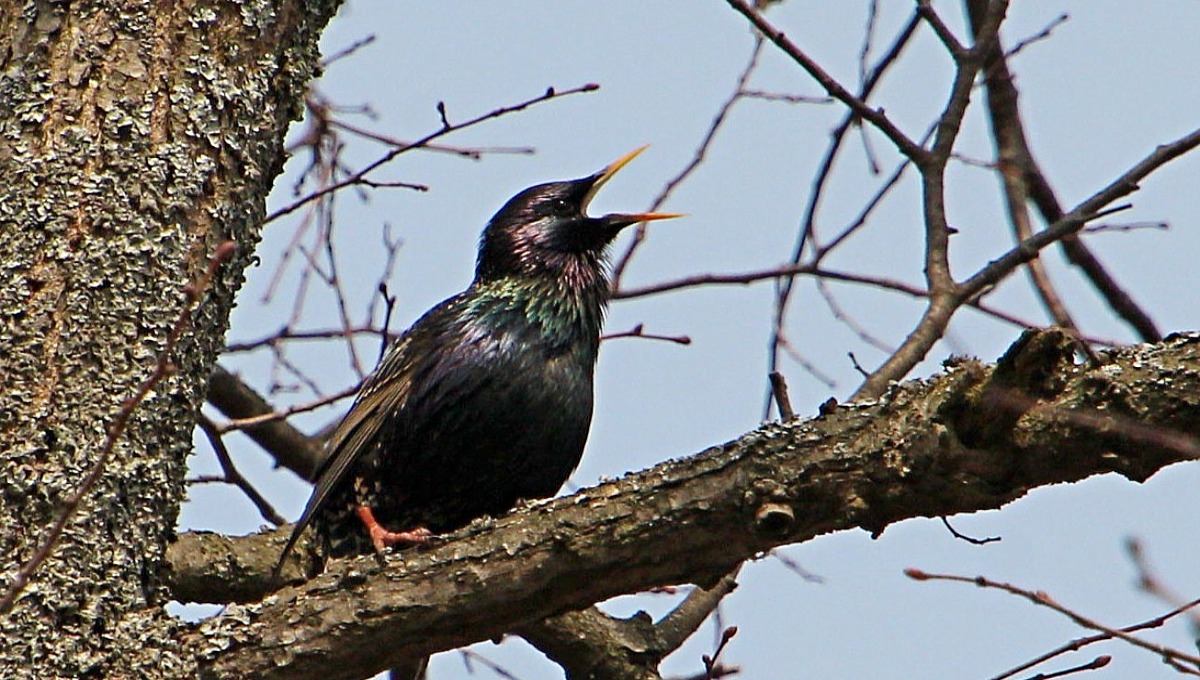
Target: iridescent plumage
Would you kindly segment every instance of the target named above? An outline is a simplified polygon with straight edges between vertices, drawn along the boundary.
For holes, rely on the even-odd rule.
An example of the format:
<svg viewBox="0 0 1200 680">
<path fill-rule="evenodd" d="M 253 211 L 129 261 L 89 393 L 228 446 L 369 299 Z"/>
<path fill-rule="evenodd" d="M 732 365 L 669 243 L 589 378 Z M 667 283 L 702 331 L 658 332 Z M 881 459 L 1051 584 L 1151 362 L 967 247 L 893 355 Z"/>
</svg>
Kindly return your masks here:
<svg viewBox="0 0 1200 680">
<path fill-rule="evenodd" d="M 639 152 L 640 148 L 588 178 L 537 185 L 513 197 L 490 221 L 482 235 L 474 282 L 464 291 L 432 308 L 392 345 L 329 440 L 327 460 L 317 475 L 315 490 L 280 560 L 280 564 L 308 523 L 314 523 L 329 556 L 362 553 L 394 541 L 378 536 L 424 528 L 438 533 L 455 529 L 480 516 L 502 514 L 521 500 L 553 495 L 580 461 L 592 416 L 593 373 L 609 286 L 604 251 L 622 228 L 638 222 L 675 217 L 667 214 L 616 214 L 593 218 L 586 215 L 587 204 L 601 186 Z M 386 531 L 373 537 L 364 526 L 363 507 Z"/>
</svg>

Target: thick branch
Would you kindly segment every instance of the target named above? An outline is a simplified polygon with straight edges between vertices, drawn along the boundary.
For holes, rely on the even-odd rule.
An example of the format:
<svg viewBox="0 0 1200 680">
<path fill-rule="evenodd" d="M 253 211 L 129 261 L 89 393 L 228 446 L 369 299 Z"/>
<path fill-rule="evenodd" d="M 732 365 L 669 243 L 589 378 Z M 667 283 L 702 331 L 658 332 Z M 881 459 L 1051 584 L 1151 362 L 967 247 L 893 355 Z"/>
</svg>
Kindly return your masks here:
<svg viewBox="0 0 1200 680">
<path fill-rule="evenodd" d="M 333 563 L 325 574 L 252 605 L 234 605 L 187 636 L 190 647 L 213 676 L 352 678 L 368 675 L 401 660 L 493 637 L 553 614 L 583 608 L 609 597 L 667 583 L 713 584 L 736 563 L 778 545 L 800 542 L 832 531 L 861 527 L 877 533 L 896 520 L 999 507 L 1036 487 L 1113 471 L 1139 481 L 1172 462 L 1200 458 L 1200 333 L 1113 352 L 1105 366 L 1091 369 L 1073 364 L 1073 342 L 1060 332 L 1027 333 L 993 369 L 964 359 L 936 378 L 897 385 L 882 400 L 840 408 L 818 419 L 765 426 L 734 442 L 563 498 L 470 526 L 430 549 L 410 551 L 380 567 L 371 557 Z"/>
<path fill-rule="evenodd" d="M 617 619 L 606 615 L 595 608 L 567 613 L 523 626 L 516 632 L 565 669 L 569 669 L 568 677 L 595 680 L 662 680 L 656 669 L 661 657 L 654 625 L 643 611 L 628 619 Z"/>
</svg>

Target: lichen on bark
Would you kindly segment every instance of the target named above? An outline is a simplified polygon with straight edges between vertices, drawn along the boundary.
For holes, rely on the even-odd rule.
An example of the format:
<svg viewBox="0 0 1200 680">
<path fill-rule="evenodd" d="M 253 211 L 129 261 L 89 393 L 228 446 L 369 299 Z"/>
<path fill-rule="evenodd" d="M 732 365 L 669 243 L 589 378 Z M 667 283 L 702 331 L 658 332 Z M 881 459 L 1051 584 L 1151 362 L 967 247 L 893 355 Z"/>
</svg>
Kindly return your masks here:
<svg viewBox="0 0 1200 680">
<path fill-rule="evenodd" d="M 231 238 L 243 246 L 199 305 L 172 361 L 176 371 L 141 403 L 97 483 L 10 614 L 0 618 L 0 665 L 6 677 L 100 677 L 132 672 L 151 677 L 176 677 L 194 662 L 179 654 L 175 622 L 163 614 L 159 564 L 174 529 L 194 418 L 225 328 L 231 303 L 258 238 L 266 194 L 283 161 L 282 139 L 317 65 L 316 40 L 337 2 L 203 2 L 97 1 L 64 3 L 29 0 L 0 13 L 0 173 L 5 185 L 0 207 L 0 459 L 0 587 L 7 588 L 17 570 L 36 550 L 67 497 L 92 466 L 115 415 L 156 363 L 183 302 L 182 288 L 204 269 L 216 245 Z"/>
</svg>

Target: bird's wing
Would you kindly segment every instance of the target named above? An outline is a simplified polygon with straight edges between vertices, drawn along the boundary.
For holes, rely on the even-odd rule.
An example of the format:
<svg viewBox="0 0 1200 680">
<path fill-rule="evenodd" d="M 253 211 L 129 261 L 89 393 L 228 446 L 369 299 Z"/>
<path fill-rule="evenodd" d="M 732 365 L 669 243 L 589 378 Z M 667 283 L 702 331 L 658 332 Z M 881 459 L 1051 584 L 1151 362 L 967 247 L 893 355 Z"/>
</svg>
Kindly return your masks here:
<svg viewBox="0 0 1200 680">
<path fill-rule="evenodd" d="M 423 373 L 442 359 L 441 355 L 449 349 L 441 339 L 452 324 L 464 295 L 460 295 L 447 300 L 430 310 L 396 341 L 375 370 L 366 380 L 350 410 L 336 428 L 327 443 L 328 454 L 316 474 L 315 488 L 276 565 L 273 575 L 276 579 L 288 554 L 332 493 L 345 479 L 357 461 L 370 452 L 383 427 L 406 403 L 413 394 L 414 374 Z"/>
<path fill-rule="evenodd" d="M 359 396 L 332 434 L 327 444 L 328 454 L 316 474 L 315 488 L 283 551 L 275 568 L 277 576 L 285 559 L 335 488 L 344 480 L 356 461 L 368 452 L 382 425 L 387 422 L 389 413 L 399 409 L 408 397 L 411 383 L 406 376 L 413 362 L 408 348 L 411 343 L 411 330 L 393 346 L 379 366 L 364 384 Z"/>
</svg>

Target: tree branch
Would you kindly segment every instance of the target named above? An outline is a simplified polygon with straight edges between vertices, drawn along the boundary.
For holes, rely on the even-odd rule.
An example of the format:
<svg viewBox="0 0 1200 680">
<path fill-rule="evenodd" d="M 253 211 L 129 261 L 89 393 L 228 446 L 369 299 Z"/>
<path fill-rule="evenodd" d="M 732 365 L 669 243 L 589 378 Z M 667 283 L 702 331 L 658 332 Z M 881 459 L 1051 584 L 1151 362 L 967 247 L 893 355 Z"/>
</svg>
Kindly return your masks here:
<svg viewBox="0 0 1200 680">
<path fill-rule="evenodd" d="M 1025 198 L 1033 202 L 1048 225 L 1062 219 L 1064 211 L 1048 181 L 1029 148 L 1019 110 L 1019 95 L 1007 65 L 1007 57 L 997 42 L 989 51 L 985 68 L 989 119 L 1002 161 L 1007 162 L 1001 168 L 1006 186 L 1016 184 L 1022 188 Z M 1111 275 L 1087 245 L 1074 233 L 1062 239 L 1061 245 L 1068 260 L 1081 269 L 1113 311 L 1137 331 L 1143 341 L 1153 342 L 1162 338 L 1161 334 L 1150 317 Z M 967 0 L 966 5 L 972 25 L 978 27 L 986 12 L 986 0 Z M 1046 305 L 1059 325 L 1065 325 L 1052 300 L 1046 299 Z M 1031 264 L 1031 275 L 1038 276 L 1036 261 Z M 1038 284 L 1038 291 L 1044 295 L 1045 285 Z M 1010 212 L 1014 210 L 1011 197 L 1007 197 L 1010 204 Z"/>
<path fill-rule="evenodd" d="M 1033 232 L 1028 207 L 1027 163 L 1032 161 L 1018 107 L 1018 94 L 1009 71 L 1001 42 L 996 40 L 984 56 L 984 80 L 986 87 L 986 105 L 996 151 L 996 165 L 1001 182 L 1010 223 L 1018 242 L 1029 238 Z M 1058 294 L 1041 259 L 1036 257 L 1026 265 L 1032 283 L 1054 325 L 1079 332 L 1065 304 Z M 988 10 L 988 0 L 968 0 L 966 5 L 973 30 L 979 30 Z"/>
<path fill-rule="evenodd" d="M 277 419 L 246 427 L 242 431 L 251 439 L 274 457 L 279 464 L 291 470 L 304 479 L 311 480 L 321 460 L 322 451 L 312 440 L 285 420 Z M 275 409 L 264 399 L 238 377 L 218 365 L 214 365 L 208 387 L 207 400 L 223 414 L 232 419 L 241 419 L 274 413 Z"/>
<path fill-rule="evenodd" d="M 922 165 L 927 159 L 929 152 L 907 136 L 888 118 L 882 109 L 874 109 L 843 86 L 785 35 L 783 31 L 774 26 L 755 8 L 743 0 L 725 0 L 733 9 L 741 14 L 770 40 L 814 78 L 830 96 L 846 105 L 858 116 L 869 122 L 887 136 L 901 153 L 918 165 Z"/>
<path fill-rule="evenodd" d="M 1168 163 L 1200 146 L 1200 127 L 1171 142 L 1160 145 L 1121 175 L 1042 231 L 1023 241 L 958 285 L 953 298 L 930 306 L 900 349 L 867 379 L 854 395 L 855 399 L 874 398 L 883 393 L 891 381 L 900 379 L 921 361 L 936 341 L 941 338 L 951 318 L 960 305 L 1006 277 L 1017 267 L 1029 261 L 1041 250 L 1080 230 L 1089 221 L 1098 217 L 1107 205 L 1139 189 L 1138 182 Z"/>
<path fill-rule="evenodd" d="M 668 583 L 714 584 L 737 563 L 779 545 L 801 542 L 827 532 L 862 527 L 877 534 L 891 523 L 915 516 L 938 516 L 998 507 L 1036 487 L 1113 471 L 1140 481 L 1169 463 L 1200 458 L 1200 334 L 1173 336 L 1163 343 L 1123 349 L 1106 355 L 1107 365 L 1095 369 L 1073 364 L 1073 340 L 1059 332 L 1027 333 L 994 368 L 961 359 L 936 378 L 897 385 L 882 400 L 839 408 L 817 419 L 767 425 L 725 445 L 553 501 L 537 503 L 500 518 L 478 522 L 428 549 L 409 550 L 379 566 L 373 557 L 333 562 L 324 575 L 250 605 L 234 605 L 185 636 L 207 675 L 332 679 L 366 676 L 401 660 L 494 637 L 554 614 L 584 608 L 609 597 Z M 248 539 L 223 539 L 237 553 L 243 540 L 262 550 L 262 535 Z M 172 553 L 175 560 L 193 538 L 185 535 Z M 188 568 L 178 561 L 173 577 L 178 584 Z"/>
</svg>

